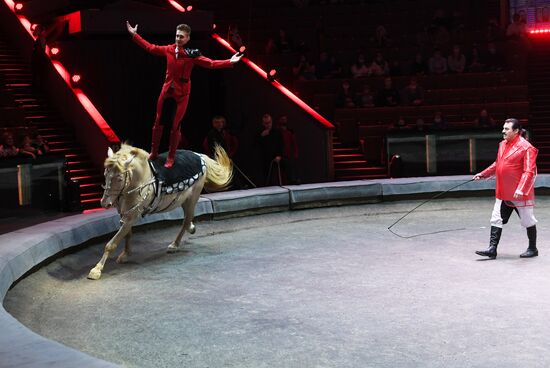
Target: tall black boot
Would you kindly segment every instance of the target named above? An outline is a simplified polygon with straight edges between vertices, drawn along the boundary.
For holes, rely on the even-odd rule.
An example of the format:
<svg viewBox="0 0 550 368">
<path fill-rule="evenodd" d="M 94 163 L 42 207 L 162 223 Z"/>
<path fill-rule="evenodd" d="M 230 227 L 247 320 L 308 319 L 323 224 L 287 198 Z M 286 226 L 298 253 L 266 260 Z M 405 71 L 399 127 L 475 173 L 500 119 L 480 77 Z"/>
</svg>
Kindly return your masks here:
<svg viewBox="0 0 550 368">
<path fill-rule="evenodd" d="M 521 258 L 529 258 L 538 256 L 538 250 L 536 246 L 536 242 L 537 234 L 536 225 L 530 226 L 532 227 L 527 228 L 527 235 L 529 240 L 529 244 L 528 248 L 525 252 L 520 255 Z"/>
<path fill-rule="evenodd" d="M 490 242 L 489 246 L 486 250 L 482 251 L 476 251 L 475 253 L 481 256 L 485 256 L 490 258 L 491 259 L 495 259 L 497 255 L 497 248 L 502 232 L 502 228 L 494 226 L 491 227 L 490 238 Z"/>
</svg>

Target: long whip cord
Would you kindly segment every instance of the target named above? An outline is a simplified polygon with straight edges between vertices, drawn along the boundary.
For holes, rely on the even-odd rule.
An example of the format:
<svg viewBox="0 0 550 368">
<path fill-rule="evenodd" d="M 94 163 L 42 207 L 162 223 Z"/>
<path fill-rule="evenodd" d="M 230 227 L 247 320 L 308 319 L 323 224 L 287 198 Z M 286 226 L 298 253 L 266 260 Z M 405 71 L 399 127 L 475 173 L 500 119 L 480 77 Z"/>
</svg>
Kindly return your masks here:
<svg viewBox="0 0 550 368">
<path fill-rule="evenodd" d="M 393 227 L 407 216 L 423 205 L 449 192 L 450 191 L 475 180 L 476 179 L 471 179 L 466 181 L 452 187 L 444 191 L 437 194 L 421 203 L 405 214 L 391 225 L 387 228 L 391 233 L 401 238 L 406 239 L 426 235 L 436 234 L 438 233 L 454 231 L 464 230 L 467 228 L 462 228 L 443 230 L 437 231 L 406 236 L 401 235 L 393 231 L 392 228 Z"/>
</svg>

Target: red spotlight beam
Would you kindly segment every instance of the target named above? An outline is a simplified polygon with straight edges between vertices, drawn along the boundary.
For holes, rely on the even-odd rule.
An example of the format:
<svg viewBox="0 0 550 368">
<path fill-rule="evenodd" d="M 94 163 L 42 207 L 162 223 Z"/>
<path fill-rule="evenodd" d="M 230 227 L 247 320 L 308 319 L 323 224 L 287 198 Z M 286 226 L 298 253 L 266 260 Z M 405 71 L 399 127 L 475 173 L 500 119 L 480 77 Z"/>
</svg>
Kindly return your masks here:
<svg viewBox="0 0 550 368">
<path fill-rule="evenodd" d="M 63 65 L 58 61 L 50 59 L 54 67 L 75 94 L 79 101 L 95 123 L 110 143 L 119 143 L 120 140 L 97 109 L 85 94 L 79 88 L 72 88 L 70 81 L 70 75 Z M 29 20 L 25 17 L 21 15 L 15 14 L 24 28 L 29 34 L 32 39 L 35 40 L 32 30 L 31 31 L 32 26 Z M 15 13 L 15 2 L 12 0 L 3 0 L 13 13 Z M 48 45 L 46 45 L 46 54 L 50 56 L 50 49 Z"/>
<path fill-rule="evenodd" d="M 272 81 L 268 81 L 267 73 L 263 69 L 247 58 L 245 56 L 240 60 L 253 70 L 262 78 L 270 83 L 292 101 L 315 119 L 321 124 L 327 128 L 334 129 L 334 125 L 332 124 L 326 119 L 302 100 L 297 96 L 276 80 Z M 211 36 L 225 48 L 231 52 L 236 54 L 236 50 L 224 39 L 215 33 Z"/>
</svg>

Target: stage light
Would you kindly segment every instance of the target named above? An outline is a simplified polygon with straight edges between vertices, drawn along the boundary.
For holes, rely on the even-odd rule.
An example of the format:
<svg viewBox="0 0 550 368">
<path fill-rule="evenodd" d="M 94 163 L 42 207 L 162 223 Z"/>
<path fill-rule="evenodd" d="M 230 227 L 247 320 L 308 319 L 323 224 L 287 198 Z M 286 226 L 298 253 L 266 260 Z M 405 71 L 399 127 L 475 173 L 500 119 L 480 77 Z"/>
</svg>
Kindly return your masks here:
<svg viewBox="0 0 550 368">
<path fill-rule="evenodd" d="M 14 6 L 14 10 L 15 14 L 21 14 L 23 10 L 24 6 L 24 4 L 22 3 L 15 3 Z"/>
<path fill-rule="evenodd" d="M 71 85 L 74 88 L 78 87 L 80 82 L 81 82 L 81 75 L 79 74 L 73 74 L 70 79 Z"/>
<path fill-rule="evenodd" d="M 188 6 L 187 7 L 187 11 L 190 11 L 194 8 L 192 7 L 194 6 L 190 5 Z"/>
<path fill-rule="evenodd" d="M 54 46 L 53 45 L 50 49 L 50 56 L 53 58 L 57 57 L 59 55 L 60 51 L 60 49 L 58 47 Z"/>
<path fill-rule="evenodd" d="M 267 77 L 268 81 L 272 82 L 275 81 L 277 72 L 275 69 L 271 69 L 267 74 Z"/>
</svg>

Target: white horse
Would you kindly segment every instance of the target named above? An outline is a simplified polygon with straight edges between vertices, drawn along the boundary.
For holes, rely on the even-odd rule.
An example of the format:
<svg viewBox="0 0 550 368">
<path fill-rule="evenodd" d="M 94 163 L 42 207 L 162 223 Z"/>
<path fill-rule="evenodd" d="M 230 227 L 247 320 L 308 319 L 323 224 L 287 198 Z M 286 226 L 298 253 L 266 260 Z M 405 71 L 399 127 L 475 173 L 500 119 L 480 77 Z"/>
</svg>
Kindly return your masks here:
<svg viewBox="0 0 550 368">
<path fill-rule="evenodd" d="M 162 169 L 162 161 L 157 165 L 148 161 L 148 152 L 122 143 L 121 148 L 115 153 L 109 148 L 108 157 L 105 161 L 105 179 L 104 192 L 101 201 L 102 207 L 107 208 L 114 206 L 120 215 L 121 228 L 106 245 L 104 253 L 98 264 L 88 273 L 88 278 L 95 280 L 99 279 L 105 263 L 108 258 L 116 249 L 121 240 L 125 238 L 125 248 L 117 259 L 117 263 L 124 263 L 130 254 L 130 248 L 131 228 L 138 219 L 146 214 L 169 211 L 179 206 L 183 207 L 184 217 L 182 227 L 176 238 L 168 247 L 168 252 L 176 252 L 186 229 L 191 235 L 196 231 L 193 222 L 195 206 L 198 200 L 203 187 L 211 191 L 227 189 L 232 177 L 232 163 L 223 148 L 217 146 L 215 152 L 215 160 L 204 155 L 189 151 L 179 150 L 178 154 L 183 165 L 178 168 L 178 160 L 173 168 L 169 170 Z M 178 173 L 184 174 L 175 181 L 173 175 Z M 158 167 L 159 173 L 155 173 Z M 166 158 L 161 156 L 161 160 Z"/>
</svg>

